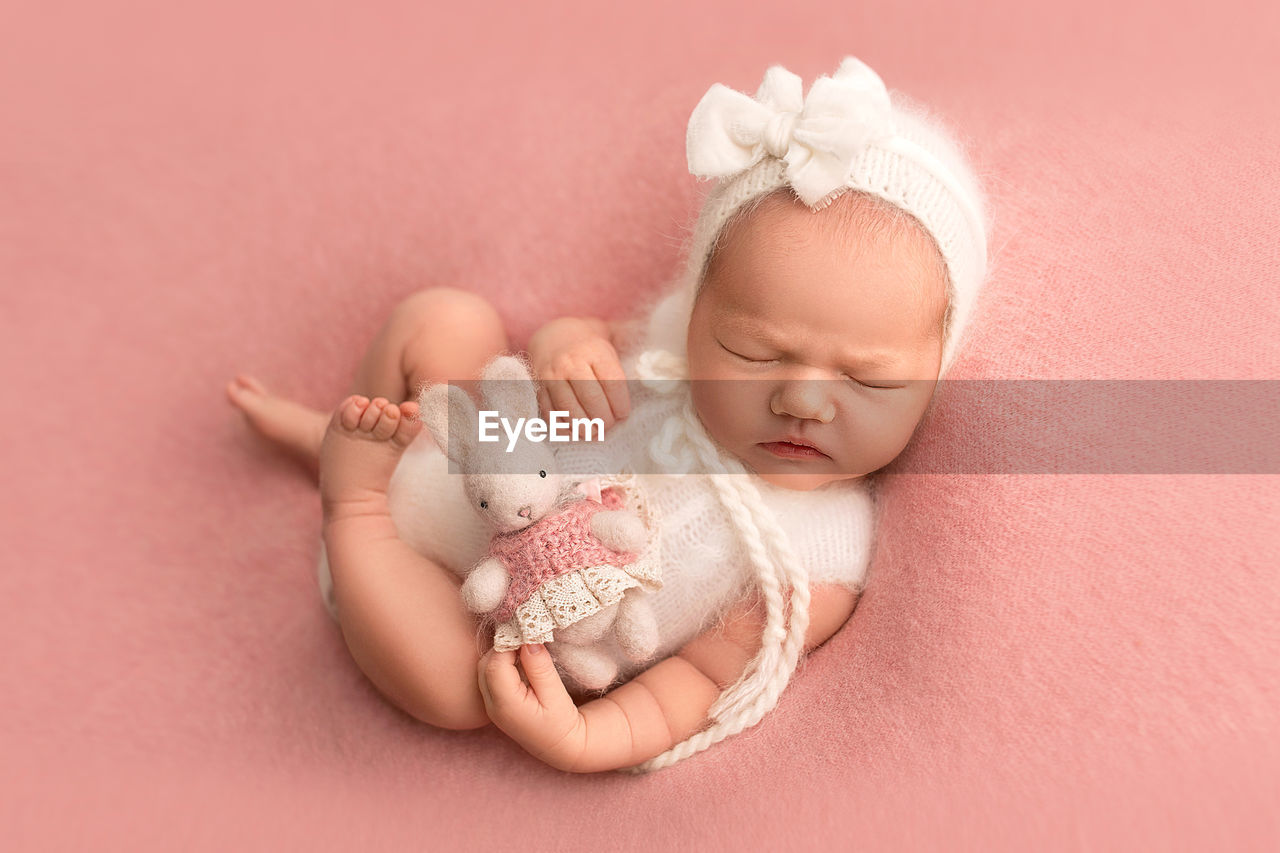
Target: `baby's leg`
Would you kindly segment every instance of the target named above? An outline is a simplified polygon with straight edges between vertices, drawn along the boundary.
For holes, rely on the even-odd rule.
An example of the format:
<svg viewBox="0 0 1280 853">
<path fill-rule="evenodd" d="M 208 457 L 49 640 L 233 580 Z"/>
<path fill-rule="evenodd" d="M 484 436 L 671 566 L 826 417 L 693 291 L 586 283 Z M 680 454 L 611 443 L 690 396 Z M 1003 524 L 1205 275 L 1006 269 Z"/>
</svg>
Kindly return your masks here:
<svg viewBox="0 0 1280 853">
<path fill-rule="evenodd" d="M 422 428 L 414 402 L 397 405 L 385 400 L 351 396 L 333 414 L 321 446 L 320 487 L 324 515 L 323 536 L 333 578 L 341 629 L 353 658 L 378 689 L 396 705 L 421 720 L 444 728 L 467 729 L 485 726 L 489 722 L 477 684 L 477 665 L 483 650 L 477 640 L 475 617 L 466 610 L 459 593 L 460 582 L 446 569 L 418 553 L 399 538 L 387 508 L 386 487 L 402 453 Z"/>
<path fill-rule="evenodd" d="M 493 356 L 507 349 L 508 343 L 503 324 L 491 305 L 479 295 L 452 288 L 432 288 L 416 292 L 397 305 L 367 350 L 357 370 L 351 393 L 373 398 L 382 397 L 393 403 L 416 398 L 422 384 L 454 380 L 466 386 L 478 375 L 479 368 Z M 241 375 L 226 386 L 231 402 L 241 409 L 254 429 L 301 458 L 313 468 L 317 467 L 320 448 L 332 411 L 319 411 L 271 393 L 256 378 Z"/>
<path fill-rule="evenodd" d="M 318 465 L 324 520 L 323 534 L 343 633 L 354 659 L 374 684 L 397 706 L 427 723 L 450 729 L 473 729 L 489 723 L 477 682 L 477 664 L 483 652 L 475 617 L 463 605 L 458 576 L 400 541 L 388 511 L 386 489 L 404 445 L 405 432 L 419 432 L 416 403 L 412 399 L 400 406 L 375 398 L 357 420 L 354 416 L 364 398 L 349 399 L 327 422 Z M 366 388 L 402 399 L 415 397 L 422 384 L 446 381 L 474 381 L 483 365 L 508 346 L 499 316 L 484 299 L 458 290 L 434 289 L 415 294 L 397 307 L 361 362 L 355 381 L 357 396 Z M 388 417 L 400 423 L 390 440 L 378 440 Z M 372 413 L 382 404 L 382 417 Z"/>
<path fill-rule="evenodd" d="M 489 723 L 477 685 L 478 644 L 475 618 L 462 604 L 456 575 L 415 551 L 398 539 L 387 509 L 386 488 L 408 434 L 419 431 L 415 402 L 396 407 L 388 401 L 414 396 L 421 383 L 474 379 L 483 365 L 508 347 L 505 331 L 494 309 L 484 299 L 463 291 L 441 288 L 418 292 L 397 306 L 361 361 L 353 387 L 364 400 L 347 400 L 336 413 L 321 413 L 236 382 L 227 391 L 258 429 L 316 464 L 321 482 L 325 547 L 341 614 L 341 629 L 355 661 L 380 691 L 403 710 L 426 722 L 446 728 L 477 728 Z M 362 404 L 366 415 L 352 417 Z"/>
</svg>

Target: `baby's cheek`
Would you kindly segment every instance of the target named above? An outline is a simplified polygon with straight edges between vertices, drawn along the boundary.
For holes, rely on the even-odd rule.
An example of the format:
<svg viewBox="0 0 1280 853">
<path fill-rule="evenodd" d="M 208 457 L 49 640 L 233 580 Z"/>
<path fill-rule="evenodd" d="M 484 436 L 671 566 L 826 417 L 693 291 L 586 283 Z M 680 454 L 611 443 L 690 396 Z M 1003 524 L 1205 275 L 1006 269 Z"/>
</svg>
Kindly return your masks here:
<svg viewBox="0 0 1280 853">
<path fill-rule="evenodd" d="M 902 399 L 896 401 L 895 405 L 867 409 L 856 425 L 857 436 L 856 441 L 857 453 L 863 459 L 868 471 L 887 464 L 899 455 L 911 438 L 920 422 L 920 414 L 914 400 Z"/>
<path fill-rule="evenodd" d="M 752 383 L 739 380 L 715 379 L 706 379 L 692 382 L 691 395 L 695 409 L 710 434 L 723 444 L 731 443 L 746 424 L 752 402 L 746 399 L 753 390 Z"/>
</svg>

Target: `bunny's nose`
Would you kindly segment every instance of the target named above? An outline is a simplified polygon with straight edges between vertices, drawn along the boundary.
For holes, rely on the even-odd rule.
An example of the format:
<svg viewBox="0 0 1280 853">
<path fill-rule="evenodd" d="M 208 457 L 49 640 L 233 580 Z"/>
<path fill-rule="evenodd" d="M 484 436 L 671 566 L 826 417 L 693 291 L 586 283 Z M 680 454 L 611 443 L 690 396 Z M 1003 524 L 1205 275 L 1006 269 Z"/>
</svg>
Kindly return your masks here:
<svg viewBox="0 0 1280 853">
<path fill-rule="evenodd" d="M 517 514 L 522 518 L 530 518 L 532 509 L 530 505 L 527 505 L 520 508 Z"/>
</svg>

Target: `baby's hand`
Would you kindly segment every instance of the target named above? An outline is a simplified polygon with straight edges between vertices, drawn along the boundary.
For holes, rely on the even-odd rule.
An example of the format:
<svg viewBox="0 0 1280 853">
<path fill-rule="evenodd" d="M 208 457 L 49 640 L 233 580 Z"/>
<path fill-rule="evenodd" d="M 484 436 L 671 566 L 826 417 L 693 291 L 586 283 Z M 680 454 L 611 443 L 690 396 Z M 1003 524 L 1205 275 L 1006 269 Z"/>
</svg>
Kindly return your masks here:
<svg viewBox="0 0 1280 853">
<path fill-rule="evenodd" d="M 491 721 L 533 756 L 558 769 L 572 772 L 586 754 L 587 734 L 585 720 L 564 686 L 550 654 L 544 644 L 526 645 L 518 651 L 498 652 L 492 648 L 478 661 L 478 685 Z M 523 681 L 516 667 L 518 657 L 529 683 Z"/>
<path fill-rule="evenodd" d="M 530 358 L 535 376 L 540 382 L 539 401 L 542 416 L 548 419 L 552 410 L 569 412 L 571 417 L 601 418 L 606 430 L 629 414 L 629 396 L 618 353 L 610 339 L 607 326 L 603 321 L 592 318 L 560 318 L 545 325 L 534 334 L 529 343 Z"/>
</svg>

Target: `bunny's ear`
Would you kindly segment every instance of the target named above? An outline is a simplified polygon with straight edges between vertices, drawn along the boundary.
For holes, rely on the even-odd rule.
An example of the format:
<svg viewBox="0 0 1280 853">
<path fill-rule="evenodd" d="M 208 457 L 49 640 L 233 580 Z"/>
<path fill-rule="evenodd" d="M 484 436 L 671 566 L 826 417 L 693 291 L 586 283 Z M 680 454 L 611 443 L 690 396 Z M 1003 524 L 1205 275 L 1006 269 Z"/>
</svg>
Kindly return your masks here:
<svg viewBox="0 0 1280 853">
<path fill-rule="evenodd" d="M 440 448 L 452 462 L 462 465 L 475 448 L 478 441 L 479 420 L 476 408 L 467 393 L 461 387 L 445 384 L 425 386 L 419 397 L 419 419 L 423 421 Z"/>
<path fill-rule="evenodd" d="M 529 366 L 521 358 L 506 355 L 495 358 L 481 370 L 482 388 L 481 394 L 487 408 L 495 410 L 508 417 L 537 418 L 539 414 L 536 386 L 533 381 Z"/>
</svg>

